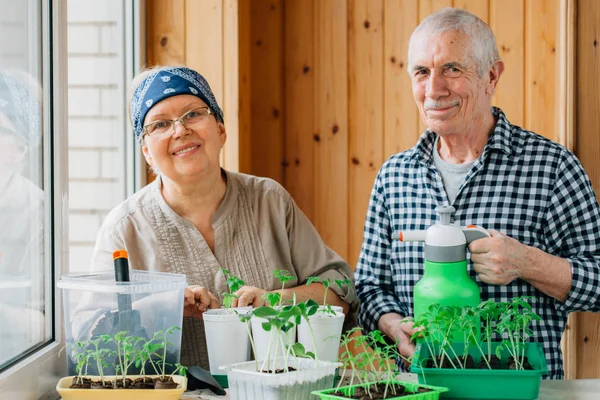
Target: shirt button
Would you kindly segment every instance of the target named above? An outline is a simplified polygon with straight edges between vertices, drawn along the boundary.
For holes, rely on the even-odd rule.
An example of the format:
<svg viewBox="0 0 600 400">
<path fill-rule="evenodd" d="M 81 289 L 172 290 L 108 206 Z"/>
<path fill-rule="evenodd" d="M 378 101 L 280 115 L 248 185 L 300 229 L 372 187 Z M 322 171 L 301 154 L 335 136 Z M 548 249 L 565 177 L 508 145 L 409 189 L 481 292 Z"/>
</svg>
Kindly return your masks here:
<svg viewBox="0 0 600 400">
<path fill-rule="evenodd" d="M 439 183 L 440 181 L 441 183 L 442 179 L 441 175 L 437 175 L 436 178 Z"/>
</svg>

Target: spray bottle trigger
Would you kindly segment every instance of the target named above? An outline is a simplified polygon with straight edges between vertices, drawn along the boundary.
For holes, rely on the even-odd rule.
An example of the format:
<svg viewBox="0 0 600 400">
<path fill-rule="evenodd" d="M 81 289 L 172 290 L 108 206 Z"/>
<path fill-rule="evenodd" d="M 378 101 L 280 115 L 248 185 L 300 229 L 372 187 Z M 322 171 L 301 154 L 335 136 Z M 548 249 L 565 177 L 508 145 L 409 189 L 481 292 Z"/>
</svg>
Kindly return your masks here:
<svg viewBox="0 0 600 400">
<path fill-rule="evenodd" d="M 474 225 L 469 225 L 469 226 L 461 228 L 466 240 L 467 244 L 469 244 L 475 240 L 491 236 L 488 231 L 481 227 Z"/>
</svg>

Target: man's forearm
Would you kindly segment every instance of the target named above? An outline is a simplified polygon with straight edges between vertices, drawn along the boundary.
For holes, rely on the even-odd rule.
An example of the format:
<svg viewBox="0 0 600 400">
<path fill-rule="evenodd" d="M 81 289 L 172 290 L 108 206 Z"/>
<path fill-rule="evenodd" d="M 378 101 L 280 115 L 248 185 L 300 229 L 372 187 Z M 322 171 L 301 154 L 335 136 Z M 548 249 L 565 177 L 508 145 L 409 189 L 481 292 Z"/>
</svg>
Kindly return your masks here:
<svg viewBox="0 0 600 400">
<path fill-rule="evenodd" d="M 571 289 L 572 283 L 572 273 L 569 261 L 556 256 L 551 255 L 539 249 L 532 247 L 528 247 L 527 256 L 524 261 L 520 278 L 526 281 L 542 292 L 562 302 L 565 302 Z"/>
</svg>

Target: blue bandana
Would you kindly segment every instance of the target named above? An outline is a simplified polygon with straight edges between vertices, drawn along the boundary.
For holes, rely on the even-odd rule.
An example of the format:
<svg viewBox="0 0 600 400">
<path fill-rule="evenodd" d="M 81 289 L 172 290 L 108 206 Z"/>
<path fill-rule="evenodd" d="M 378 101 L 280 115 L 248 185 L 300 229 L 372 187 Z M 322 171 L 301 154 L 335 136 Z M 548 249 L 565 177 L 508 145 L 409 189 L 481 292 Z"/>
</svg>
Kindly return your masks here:
<svg viewBox="0 0 600 400">
<path fill-rule="evenodd" d="M 15 128 L 14 134 L 25 142 L 29 146 L 34 146 L 38 144 L 41 134 L 41 104 L 38 100 L 37 94 L 34 91 L 34 85 L 26 81 L 26 77 L 7 72 L 0 72 L 0 113 L 5 114 L 7 118 L 11 121 Z"/>
<path fill-rule="evenodd" d="M 184 67 L 167 67 L 154 71 L 147 77 L 135 88 L 130 105 L 130 110 L 134 133 L 138 141 L 141 142 L 144 122 L 145 117 L 150 109 L 159 102 L 169 97 L 186 94 L 196 96 L 205 102 L 209 107 L 219 122 L 223 122 L 223 112 L 217 103 L 208 83 L 202 75 L 191 69 Z"/>
</svg>

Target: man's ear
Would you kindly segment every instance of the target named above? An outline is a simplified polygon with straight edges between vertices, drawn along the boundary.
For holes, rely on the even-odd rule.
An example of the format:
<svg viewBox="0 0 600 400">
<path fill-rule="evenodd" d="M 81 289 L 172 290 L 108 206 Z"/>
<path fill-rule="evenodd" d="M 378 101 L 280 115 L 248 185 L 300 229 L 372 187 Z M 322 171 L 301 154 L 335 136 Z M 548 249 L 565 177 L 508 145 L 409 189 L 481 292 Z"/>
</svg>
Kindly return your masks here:
<svg viewBox="0 0 600 400">
<path fill-rule="evenodd" d="M 487 94 L 492 95 L 495 93 L 496 86 L 504 70 L 504 63 L 500 60 L 495 62 L 489 71 L 488 75 L 489 81 L 486 91 Z"/>
</svg>

